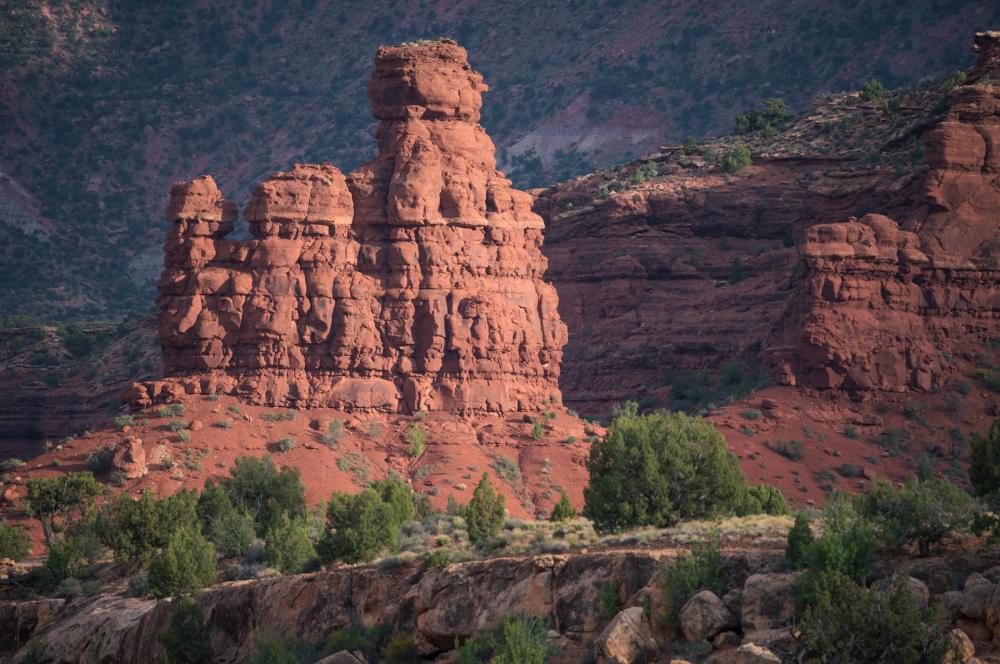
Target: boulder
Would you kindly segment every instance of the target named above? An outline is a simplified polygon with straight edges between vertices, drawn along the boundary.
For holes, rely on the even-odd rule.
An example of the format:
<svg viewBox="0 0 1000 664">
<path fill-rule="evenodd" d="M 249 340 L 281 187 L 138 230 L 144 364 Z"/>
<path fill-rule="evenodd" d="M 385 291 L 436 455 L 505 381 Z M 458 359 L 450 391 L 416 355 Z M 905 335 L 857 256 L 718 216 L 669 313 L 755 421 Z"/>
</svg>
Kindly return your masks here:
<svg viewBox="0 0 1000 664">
<path fill-rule="evenodd" d="M 360 650 L 353 653 L 346 650 L 342 650 L 315 662 L 315 664 L 368 664 L 368 660 Z"/>
<path fill-rule="evenodd" d="M 719 651 L 714 653 L 705 660 L 705 664 L 781 664 L 781 659 L 765 647 L 750 643 L 742 645 L 737 648 Z"/>
<path fill-rule="evenodd" d="M 656 653 L 656 644 L 652 637 L 648 623 L 645 619 L 644 610 L 640 607 L 631 607 L 620 612 L 611 620 L 595 641 L 594 650 L 597 664 L 630 664 L 645 661 Z"/>
<path fill-rule="evenodd" d="M 686 602 L 679 613 L 680 626 L 686 640 L 690 642 L 705 640 L 710 640 L 721 632 L 737 628 L 739 622 L 719 597 L 709 590 L 704 590 L 697 593 Z"/>
<path fill-rule="evenodd" d="M 743 631 L 748 634 L 760 630 L 771 630 L 788 624 L 794 618 L 795 606 L 793 587 L 799 573 L 769 573 L 751 575 L 745 582 L 742 593 L 741 622 Z"/>
<path fill-rule="evenodd" d="M 950 631 L 948 637 L 949 649 L 945 657 L 945 664 L 970 664 L 975 656 L 976 652 L 975 647 L 968 635 L 960 629 L 956 628 Z"/>
<path fill-rule="evenodd" d="M 146 463 L 146 455 L 140 438 L 128 437 L 116 445 L 112 458 L 111 464 L 113 469 L 123 472 L 127 479 L 138 479 L 148 474 L 148 467 Z"/>
</svg>

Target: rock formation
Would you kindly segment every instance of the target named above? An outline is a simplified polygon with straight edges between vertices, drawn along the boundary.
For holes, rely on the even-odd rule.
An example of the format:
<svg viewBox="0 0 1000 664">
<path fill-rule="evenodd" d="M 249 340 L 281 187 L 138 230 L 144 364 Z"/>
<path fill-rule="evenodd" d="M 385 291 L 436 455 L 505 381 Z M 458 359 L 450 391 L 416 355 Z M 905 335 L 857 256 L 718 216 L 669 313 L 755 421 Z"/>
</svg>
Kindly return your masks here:
<svg viewBox="0 0 1000 664">
<path fill-rule="evenodd" d="M 941 386 L 959 370 L 955 357 L 975 358 L 989 340 L 1000 335 L 1000 152 L 1000 88 L 989 81 L 1000 76 L 1000 33 L 976 34 L 977 61 L 964 83 L 953 88 L 945 117 L 923 136 L 926 168 L 913 207 L 901 215 L 901 224 L 877 213 L 844 222 L 818 225 L 807 230 L 799 252 L 805 267 L 788 308 L 768 342 L 769 352 L 776 358 L 780 382 L 816 388 L 841 388 L 853 391 L 927 391 Z"/>
<path fill-rule="evenodd" d="M 493 143 L 478 122 L 482 95 L 488 88 L 468 64 L 465 50 L 450 40 L 379 48 L 368 93 L 378 125 L 378 157 L 346 177 L 333 165 L 297 165 L 258 186 L 244 212 L 253 238 L 247 241 L 227 240 L 238 211 L 208 176 L 173 187 L 167 215 L 174 224 L 165 247 L 165 269 L 159 282 L 160 332 L 166 381 L 133 386 L 131 400 L 142 405 L 180 393 L 231 393 L 256 403 L 399 411 L 502 412 L 537 409 L 560 398 L 557 382 L 566 328 L 558 316 L 556 290 L 541 279 L 548 263 L 541 252 L 543 221 L 531 209 L 531 196 L 516 190 L 496 167 Z"/>
</svg>

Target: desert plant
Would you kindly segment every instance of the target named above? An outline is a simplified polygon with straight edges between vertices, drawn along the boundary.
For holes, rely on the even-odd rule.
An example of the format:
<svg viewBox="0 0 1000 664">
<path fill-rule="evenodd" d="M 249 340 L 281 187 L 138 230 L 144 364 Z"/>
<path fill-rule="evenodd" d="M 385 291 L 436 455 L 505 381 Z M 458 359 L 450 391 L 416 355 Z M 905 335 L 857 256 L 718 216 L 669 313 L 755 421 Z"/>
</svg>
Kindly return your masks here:
<svg viewBox="0 0 1000 664">
<path fill-rule="evenodd" d="M 15 560 L 21 560 L 29 556 L 31 548 L 31 541 L 29 535 L 21 528 L 12 524 L 6 523 L 0 523 L 0 558 L 9 558 Z"/>
<path fill-rule="evenodd" d="M 864 83 L 860 95 L 861 99 L 867 101 L 876 101 L 881 99 L 885 94 L 885 88 L 877 79 L 870 79 Z"/>
<path fill-rule="evenodd" d="M 27 515 L 40 520 L 46 542 L 51 546 L 55 532 L 64 528 L 66 521 L 72 517 L 80 514 L 93 503 L 97 497 L 103 494 L 103 489 L 90 472 L 76 472 L 54 477 L 28 479 L 26 483 L 27 495 L 22 503 Z"/>
<path fill-rule="evenodd" d="M 545 664 L 552 652 L 552 647 L 547 637 L 545 626 L 535 618 L 529 618 L 508 614 L 503 619 L 499 628 L 492 632 L 477 634 L 456 648 L 458 664 L 476 664 L 489 661 L 493 664 Z"/>
<path fill-rule="evenodd" d="M 266 544 L 266 558 L 269 565 L 285 574 L 293 574 L 301 571 L 316 557 L 316 551 L 309 537 L 307 525 L 302 519 L 290 519 L 287 514 L 282 513 L 271 528 L 266 533 L 264 537 Z"/>
<path fill-rule="evenodd" d="M 160 638 L 164 646 L 166 660 L 168 664 L 210 664 L 215 660 L 209 632 L 201 607 L 190 597 L 184 596 L 173 599 L 171 606 L 169 626 Z"/>
<path fill-rule="evenodd" d="M 814 536 L 808 515 L 803 511 L 799 511 L 796 515 L 792 528 L 788 531 L 785 555 L 786 560 L 799 567 L 804 563 L 807 551 L 814 540 Z"/>
<path fill-rule="evenodd" d="M 518 481 L 522 479 L 522 474 L 519 466 L 516 461 L 506 456 L 495 454 L 491 466 L 499 478 L 508 481 Z"/>
<path fill-rule="evenodd" d="M 244 456 L 237 459 L 228 478 L 224 478 L 219 482 L 236 510 L 248 514 L 254 519 L 255 529 L 258 533 L 266 532 L 281 513 L 285 513 L 291 518 L 306 518 L 305 489 L 301 481 L 298 470 L 285 466 L 278 469 L 269 457 L 257 458 Z"/>
<path fill-rule="evenodd" d="M 919 480 L 913 477 L 897 492 L 889 483 L 882 480 L 876 481 L 867 493 L 857 498 L 858 511 L 873 524 L 879 541 L 890 547 L 899 548 L 915 542 L 921 555 L 928 555 L 932 544 L 939 543 L 948 537 L 967 529 L 974 515 L 973 500 L 963 490 L 944 479 Z"/>
<path fill-rule="evenodd" d="M 349 563 L 370 561 L 384 551 L 395 549 L 399 530 L 393 507 L 385 502 L 376 490 L 369 488 L 358 494 L 333 493 L 327 507 L 326 527 L 316 549 L 322 562 L 341 560 Z"/>
<path fill-rule="evenodd" d="M 423 454 L 428 437 L 428 431 L 415 424 L 412 425 L 407 433 L 407 438 L 411 445 L 409 453 L 411 457 L 418 458 Z"/>
<path fill-rule="evenodd" d="M 712 517 L 732 513 L 746 492 L 746 481 L 737 463 L 728 453 L 724 439 L 711 423 L 679 413 L 659 412 L 640 416 L 635 407 L 619 413 L 612 422 L 604 438 L 592 445 L 587 463 L 591 481 L 584 492 L 585 502 L 584 515 L 591 519 L 598 532 L 612 532 L 638 525 L 666 526 L 678 519 Z"/>
<path fill-rule="evenodd" d="M 490 539 L 498 533 L 503 523 L 505 513 L 504 496 L 495 491 L 487 473 L 483 473 L 482 477 L 476 488 L 470 501 L 465 510 L 466 526 L 469 537 L 472 542 L 478 542 Z"/>
<path fill-rule="evenodd" d="M 720 162 L 720 167 L 723 172 L 732 173 L 739 172 L 744 168 L 752 165 L 752 159 L 749 149 L 743 145 L 735 145 L 724 152 Z"/>
<path fill-rule="evenodd" d="M 331 449 L 335 448 L 342 434 L 342 430 L 343 426 L 341 421 L 337 420 L 331 420 L 328 425 L 326 432 L 321 435 L 321 440 L 324 445 Z"/>
<path fill-rule="evenodd" d="M 702 590 L 710 590 L 720 597 L 725 594 L 729 580 L 725 572 L 724 563 L 719 551 L 719 541 L 716 535 L 707 542 L 693 546 L 689 556 L 681 555 L 662 569 L 660 576 L 660 584 L 663 595 L 667 602 L 666 612 L 662 619 L 668 626 L 677 627 L 680 610 L 693 595 Z"/>
<path fill-rule="evenodd" d="M 278 450 L 282 453 L 286 453 L 290 451 L 295 448 L 296 444 L 294 438 L 289 436 L 281 439 L 277 441 L 276 446 Z"/>
<path fill-rule="evenodd" d="M 561 488 L 560 493 L 560 498 L 554 506 L 550 518 L 550 522 L 560 522 L 575 518 L 577 514 L 575 510 L 570 503 L 569 498 L 565 490 Z"/>
<path fill-rule="evenodd" d="M 176 596 L 195 592 L 215 581 L 214 547 L 201 534 L 197 528 L 183 525 L 171 534 L 161 554 L 153 560 L 149 567 L 149 582 L 150 592 L 157 597 Z"/>
<path fill-rule="evenodd" d="M 183 491 L 160 500 L 155 499 L 148 489 L 138 500 L 125 493 L 102 506 L 95 519 L 94 530 L 101 543 L 113 551 L 116 561 L 123 564 L 130 563 L 146 564 L 157 549 L 166 545 L 171 534 L 181 527 L 195 527 L 197 523 L 196 498 L 193 492 Z"/>
<path fill-rule="evenodd" d="M 135 422 L 134 416 L 130 414 L 120 414 L 114 418 L 114 423 L 117 429 L 123 430 L 127 427 L 134 426 Z"/>
</svg>

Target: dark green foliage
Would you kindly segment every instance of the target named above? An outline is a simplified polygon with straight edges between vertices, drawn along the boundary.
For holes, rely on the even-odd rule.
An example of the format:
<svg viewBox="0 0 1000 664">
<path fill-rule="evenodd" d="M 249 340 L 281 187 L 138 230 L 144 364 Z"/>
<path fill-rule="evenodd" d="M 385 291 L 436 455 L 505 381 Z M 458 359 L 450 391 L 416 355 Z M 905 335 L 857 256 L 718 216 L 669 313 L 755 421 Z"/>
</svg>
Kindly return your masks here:
<svg viewBox="0 0 1000 664">
<path fill-rule="evenodd" d="M 9 558 L 16 561 L 24 559 L 30 555 L 31 544 L 30 537 L 22 528 L 8 523 L 0 523 L 0 558 Z"/>
<path fill-rule="evenodd" d="M 872 523 L 880 542 L 892 548 L 899 548 L 912 543 L 916 544 L 921 555 L 929 555 L 931 546 L 957 533 L 967 530 L 975 512 L 973 500 L 963 490 L 944 479 L 919 480 L 912 477 L 898 492 L 885 480 L 876 481 L 867 493 L 858 497 L 857 501 L 859 513 Z"/>
<path fill-rule="evenodd" d="M 301 639 L 289 638 L 280 638 L 271 634 L 265 634 L 256 640 L 254 644 L 254 650 L 249 659 L 247 664 L 311 664 L 320 658 L 320 654 L 315 646 Z"/>
<path fill-rule="evenodd" d="M 949 624 L 939 603 L 925 610 L 913 596 L 904 578 L 898 579 L 886 593 L 860 587 L 851 579 L 832 570 L 817 575 L 815 587 L 815 603 L 805 610 L 801 624 L 801 661 L 829 664 L 866 664 L 870 662 L 901 664 L 941 664 L 949 648 L 946 633 Z"/>
<path fill-rule="evenodd" d="M 559 522 L 575 518 L 577 515 L 576 511 L 570 503 L 569 498 L 564 489 L 560 489 L 560 498 L 554 506 L 550 518 L 550 522 Z"/>
<path fill-rule="evenodd" d="M 692 137 L 687 137 L 683 144 L 682 150 L 685 155 L 693 155 L 698 153 L 699 149 L 698 142 Z"/>
<path fill-rule="evenodd" d="M 266 532 L 274 523 L 280 514 L 285 513 L 291 518 L 306 518 L 305 492 L 298 470 L 288 467 L 277 468 L 269 457 L 257 458 L 244 456 L 238 459 L 228 478 L 224 478 L 221 482 L 222 486 L 236 510 L 249 514 L 254 520 L 257 533 Z"/>
<path fill-rule="evenodd" d="M 775 486 L 768 484 L 761 484 L 749 486 L 737 505 L 735 512 L 738 516 L 743 516 L 755 514 L 784 515 L 788 513 L 787 503 L 781 491 Z"/>
<path fill-rule="evenodd" d="M 194 593 L 214 582 L 216 573 L 213 546 L 194 527 L 182 526 L 171 534 L 161 554 L 153 560 L 149 567 L 148 575 L 150 592 L 157 597 L 173 596 Z"/>
<path fill-rule="evenodd" d="M 748 134 L 759 132 L 766 137 L 772 136 L 788 119 L 789 113 L 786 103 L 782 100 L 773 98 L 765 100 L 763 109 L 750 109 L 737 116 L 734 130 L 735 134 Z"/>
<path fill-rule="evenodd" d="M 796 514 L 794 523 L 787 536 L 787 542 L 785 556 L 786 559 L 797 567 L 801 566 L 805 561 L 807 553 L 814 540 L 814 536 L 808 515 L 804 511 L 800 511 Z"/>
<path fill-rule="evenodd" d="M 52 477 L 28 479 L 26 483 L 27 495 L 24 501 L 24 509 L 28 515 L 41 521 L 46 542 L 51 545 L 55 531 L 67 525 L 56 519 L 64 521 L 85 511 L 104 490 L 90 472 L 74 472 Z"/>
<path fill-rule="evenodd" d="M 970 446 L 969 478 L 976 495 L 982 497 L 996 510 L 1000 505 L 1000 418 L 995 418 L 992 423 L 986 437 L 982 437 L 977 434 L 972 435 Z"/>
<path fill-rule="evenodd" d="M 214 655 L 211 640 L 202 609 L 194 600 L 187 596 L 174 598 L 171 605 L 170 625 L 160 638 L 166 652 L 166 660 L 168 664 L 212 664 Z"/>
<path fill-rule="evenodd" d="M 744 280 L 749 276 L 749 272 L 746 266 L 739 257 L 734 257 L 731 264 L 731 271 L 729 279 L 729 283 L 732 285 L 738 284 Z"/>
<path fill-rule="evenodd" d="M 102 507 L 95 520 L 95 532 L 100 541 L 114 552 L 115 558 L 119 563 L 148 563 L 154 552 L 166 544 L 171 534 L 181 527 L 193 527 L 197 526 L 196 498 L 194 492 L 186 490 L 157 501 L 148 490 L 138 499 L 134 499 L 127 494 L 122 494 Z"/>
<path fill-rule="evenodd" d="M 609 619 L 613 617 L 619 612 L 621 603 L 618 592 L 618 585 L 616 582 L 609 580 L 602 585 L 599 597 L 601 613 L 602 616 Z"/>
<path fill-rule="evenodd" d="M 804 449 L 801 443 L 796 440 L 777 440 L 765 443 L 768 448 L 784 457 L 794 461 L 801 460 L 804 456 Z"/>
<path fill-rule="evenodd" d="M 380 624 L 370 627 L 366 627 L 359 623 L 352 623 L 351 626 L 333 631 L 328 635 L 324 645 L 324 651 L 328 653 L 335 653 L 342 650 L 355 651 L 361 650 L 369 661 L 373 661 L 390 641 L 391 635 L 391 627 L 386 624 Z"/>
<path fill-rule="evenodd" d="M 382 662 L 385 664 L 417 664 L 424 661 L 420 654 L 414 639 L 411 635 L 401 634 L 395 634 L 386 644 L 382 650 Z"/>
<path fill-rule="evenodd" d="M 111 450 L 107 448 L 101 448 L 88 454 L 86 462 L 87 469 L 94 475 L 99 475 L 104 473 L 111 469 L 113 455 Z"/>
<path fill-rule="evenodd" d="M 685 369 L 670 372 L 665 381 L 671 388 L 669 399 L 670 409 L 690 413 L 698 413 L 704 409 L 744 397 L 754 390 L 763 389 L 771 384 L 771 377 L 767 370 L 755 365 L 742 363 L 734 358 L 723 364 L 716 378 L 707 372 L 695 372 Z"/>
<path fill-rule="evenodd" d="M 175 597 L 170 606 L 170 624 L 160 638 L 166 654 L 168 664 L 211 664 L 214 654 L 212 650 L 212 639 L 205 624 L 205 615 L 198 603 L 189 597 Z"/>
<path fill-rule="evenodd" d="M 369 486 L 377 492 L 392 511 L 394 521 L 399 525 L 413 520 L 415 512 L 413 491 L 407 484 L 403 483 L 397 475 L 391 474 L 385 479 L 372 482 Z"/>
<path fill-rule="evenodd" d="M 477 634 L 457 648 L 457 664 L 477 664 L 488 661 L 492 664 L 546 664 L 553 648 L 548 640 L 545 625 L 536 619 L 509 614 L 504 617 L 500 627 L 494 631 Z"/>
<path fill-rule="evenodd" d="M 326 563 L 338 560 L 350 563 L 371 561 L 383 552 L 395 549 L 398 537 L 399 526 L 396 509 L 393 505 L 386 503 L 378 492 L 369 487 L 357 495 L 336 492 L 332 495 L 327 508 L 326 528 L 316 548 L 321 561 Z"/>
<path fill-rule="evenodd" d="M 236 510 L 222 486 L 208 479 L 198 499 L 197 514 L 204 534 L 216 547 L 220 554 L 227 557 L 242 556 L 248 549 L 255 536 L 254 521 L 248 514 Z"/>
<path fill-rule="evenodd" d="M 290 519 L 287 514 L 281 514 L 273 526 L 266 533 L 264 538 L 266 543 L 266 558 L 270 566 L 286 574 L 292 574 L 300 572 L 316 557 L 316 551 L 309 537 L 307 525 L 302 519 Z"/>
<path fill-rule="evenodd" d="M 719 550 L 719 539 L 715 537 L 705 543 L 696 545 L 692 548 L 690 557 L 682 555 L 664 567 L 660 576 L 661 590 L 667 604 L 667 610 L 662 620 L 669 626 L 677 627 L 680 610 L 693 595 L 702 590 L 709 590 L 721 597 L 726 593 L 729 582 Z"/>
<path fill-rule="evenodd" d="M 640 525 L 666 526 L 679 519 L 704 518 L 733 513 L 746 490 L 745 479 L 736 461 L 729 455 L 724 439 L 711 423 L 679 413 L 659 412 L 640 416 L 633 407 L 617 416 L 611 424 L 604 438 L 592 445 L 587 463 L 591 481 L 584 492 L 585 502 L 584 515 L 591 519 L 599 532 L 613 532 Z"/>
<path fill-rule="evenodd" d="M 64 541 L 53 541 L 49 546 L 44 567 L 45 585 L 53 587 L 66 578 L 74 577 L 78 574 L 80 566 L 83 560 L 83 554 L 79 542 L 74 538 L 68 538 Z"/>
<path fill-rule="evenodd" d="M 720 162 L 720 167 L 723 172 L 732 173 L 738 172 L 753 163 L 749 149 L 743 145 L 735 145 L 724 152 Z"/>
<path fill-rule="evenodd" d="M 876 101 L 881 99 L 886 93 L 884 86 L 877 80 L 871 79 L 865 82 L 860 93 L 861 99 L 867 101 Z"/>
<path fill-rule="evenodd" d="M 473 496 L 465 510 L 466 525 L 469 537 L 472 542 L 478 542 L 490 539 L 498 533 L 503 524 L 505 515 L 504 496 L 494 490 L 492 483 L 487 473 L 484 473 L 475 490 Z"/>
</svg>

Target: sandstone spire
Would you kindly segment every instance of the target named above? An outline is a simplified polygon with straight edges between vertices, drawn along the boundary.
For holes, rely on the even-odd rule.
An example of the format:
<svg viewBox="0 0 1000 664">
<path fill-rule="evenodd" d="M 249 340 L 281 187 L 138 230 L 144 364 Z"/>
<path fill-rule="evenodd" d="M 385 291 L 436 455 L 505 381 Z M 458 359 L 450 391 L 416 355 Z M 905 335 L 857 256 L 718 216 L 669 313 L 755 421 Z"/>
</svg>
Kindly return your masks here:
<svg viewBox="0 0 1000 664">
<path fill-rule="evenodd" d="M 496 167 L 494 145 L 478 122 L 485 83 L 468 65 L 466 51 L 450 40 L 379 48 L 369 92 L 378 127 L 379 156 L 346 178 L 332 165 L 298 165 L 258 185 L 244 213 L 254 238 L 248 241 L 226 240 L 237 214 L 209 176 L 173 187 L 167 215 L 175 225 L 166 242 L 164 271 L 159 284 L 160 332 L 167 380 L 136 387 L 134 400 L 145 403 L 182 390 L 191 393 L 225 392 L 270 405 L 326 406 L 408 412 L 426 409 L 471 412 L 533 410 L 559 398 L 557 379 L 567 329 L 558 316 L 556 290 L 542 280 L 547 263 L 541 252 L 543 220 L 531 211 L 531 196 L 516 190 Z"/>
</svg>

